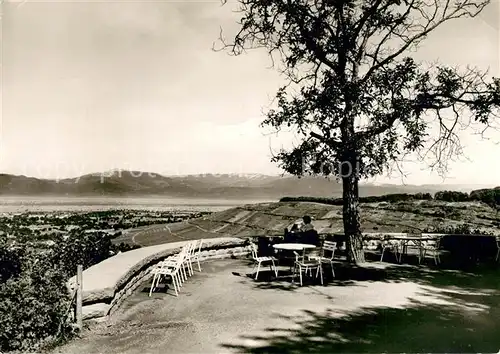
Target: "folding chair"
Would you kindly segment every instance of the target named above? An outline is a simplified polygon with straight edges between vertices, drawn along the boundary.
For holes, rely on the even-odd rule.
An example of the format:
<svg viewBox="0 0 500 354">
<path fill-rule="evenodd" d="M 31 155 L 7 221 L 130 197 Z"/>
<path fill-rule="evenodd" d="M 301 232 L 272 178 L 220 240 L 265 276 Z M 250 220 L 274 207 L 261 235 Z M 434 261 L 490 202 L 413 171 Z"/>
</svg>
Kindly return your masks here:
<svg viewBox="0 0 500 354">
<path fill-rule="evenodd" d="M 389 238 L 385 238 L 382 243 L 382 252 L 380 260 L 380 262 L 382 262 L 386 250 L 388 250 L 392 251 L 395 255 L 397 262 L 399 263 L 401 262 L 402 248 L 401 242 L 396 240 L 390 240 Z"/>
<path fill-rule="evenodd" d="M 321 263 L 326 263 L 330 265 L 332 271 L 332 275 L 335 279 L 335 275 L 333 261 L 335 253 L 336 248 L 336 243 L 331 241 L 324 241 L 322 246 L 320 252 L 319 256 L 313 255 L 308 257 L 310 261 L 311 260 L 315 260 Z M 323 270 L 322 266 L 320 270 Z"/>
<path fill-rule="evenodd" d="M 266 262 L 269 262 L 269 266 L 271 271 L 274 271 L 276 277 L 278 276 L 277 269 L 275 264 L 276 258 L 271 256 L 263 257 L 258 257 L 257 248 L 257 246 L 253 243 L 250 244 L 251 248 L 251 252 L 252 258 L 255 263 L 254 268 L 252 269 L 252 273 L 256 267 L 257 269 L 255 277 L 255 280 L 257 280 L 261 265 L 262 264 Z"/>
<path fill-rule="evenodd" d="M 189 259 L 192 266 L 192 262 L 196 261 L 197 263 L 199 272 L 201 272 L 200 260 L 201 252 L 203 241 L 202 239 L 194 241 L 193 240 L 193 245 L 191 251 L 189 255 Z"/>
<path fill-rule="evenodd" d="M 188 276 L 188 274 L 191 275 L 190 267 L 189 262 L 189 253 L 191 249 L 191 243 L 187 243 L 182 247 L 181 252 L 171 257 L 170 260 L 176 262 L 176 261 L 180 261 L 180 273 L 182 282 L 181 282 L 180 286 L 182 287 L 182 283 L 187 280 Z M 188 270 L 186 273 L 186 268 L 188 268 Z"/>
<path fill-rule="evenodd" d="M 153 276 L 152 283 L 150 288 L 149 297 L 156 288 L 163 277 L 170 277 L 172 281 L 173 289 L 174 287 L 175 296 L 178 296 L 178 294 L 182 285 L 181 272 L 182 264 L 184 260 L 184 250 L 182 250 L 178 257 L 173 260 L 168 260 L 160 262 L 157 267 L 153 271 Z"/>
<path fill-rule="evenodd" d="M 439 237 L 434 240 L 430 240 L 422 241 L 422 259 L 425 259 L 427 252 L 431 252 L 436 265 L 440 264 L 440 237 Z"/>
<path fill-rule="evenodd" d="M 310 278 L 312 275 L 312 270 L 316 269 L 316 278 L 320 276 L 321 283 L 323 286 L 323 278 L 322 263 L 317 260 L 306 260 L 304 255 L 299 255 L 295 250 L 294 252 L 296 259 L 294 266 L 294 270 L 292 278 L 292 284 L 296 276 L 298 270 L 300 282 L 300 286 L 304 285 L 303 284 L 303 278 L 302 274 L 305 273 L 305 274 L 309 273 Z"/>
</svg>

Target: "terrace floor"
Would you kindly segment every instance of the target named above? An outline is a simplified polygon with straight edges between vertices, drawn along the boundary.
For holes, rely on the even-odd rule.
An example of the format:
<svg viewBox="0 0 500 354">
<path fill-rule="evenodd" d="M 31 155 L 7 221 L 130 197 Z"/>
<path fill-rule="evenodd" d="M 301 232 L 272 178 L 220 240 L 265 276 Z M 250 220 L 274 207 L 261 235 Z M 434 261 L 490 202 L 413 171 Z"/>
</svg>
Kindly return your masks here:
<svg viewBox="0 0 500 354">
<path fill-rule="evenodd" d="M 264 272 L 261 281 L 255 281 L 246 275 L 252 268 L 247 260 L 220 260 L 203 263 L 203 273 L 197 273 L 185 283 L 178 298 L 160 291 L 148 298 L 149 284 L 128 299 L 120 310 L 109 321 L 84 332 L 81 337 L 57 349 L 58 353 L 80 354 L 110 353 L 269 353 L 340 352 L 344 353 L 379 352 L 498 352 L 500 348 L 500 271 L 486 270 L 476 274 L 451 271 L 440 271 L 424 267 L 368 263 L 369 268 L 347 268 L 339 266 L 336 280 L 324 286 L 292 286 L 289 281 L 268 281 Z"/>
</svg>

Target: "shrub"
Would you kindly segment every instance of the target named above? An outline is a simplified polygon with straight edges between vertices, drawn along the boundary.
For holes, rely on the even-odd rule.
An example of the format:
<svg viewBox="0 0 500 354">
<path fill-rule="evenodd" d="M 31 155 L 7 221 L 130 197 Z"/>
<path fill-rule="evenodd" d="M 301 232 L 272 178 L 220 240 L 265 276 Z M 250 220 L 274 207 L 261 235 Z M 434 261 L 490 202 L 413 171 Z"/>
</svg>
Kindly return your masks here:
<svg viewBox="0 0 500 354">
<path fill-rule="evenodd" d="M 394 202 L 414 200 L 432 200 L 433 198 L 430 193 L 420 193 L 412 194 L 400 193 L 398 194 L 389 194 L 380 196 L 376 196 L 360 197 L 359 199 L 360 203 L 368 203 L 389 202 L 394 203 Z M 302 197 L 284 197 L 280 199 L 280 202 L 313 202 L 332 205 L 342 205 L 342 198 L 335 198 L 313 197 L 308 197 L 304 196 Z"/>
<path fill-rule="evenodd" d="M 455 191 L 440 191 L 435 194 L 434 199 L 437 200 L 449 202 L 462 202 L 469 201 L 470 199 L 468 194 L 463 192 Z"/>
<path fill-rule="evenodd" d="M 2 246 L 0 246 L 0 284 L 5 282 L 10 279 L 16 277 L 20 274 L 22 265 L 21 259 L 22 255 L 23 249 L 19 247 L 8 247 L 6 243 L 2 243 Z"/>
<path fill-rule="evenodd" d="M 484 203 L 487 204 L 492 207 L 496 207 L 500 206 L 500 187 L 495 187 L 497 188 L 489 189 L 485 189 L 475 190 L 470 193 L 470 200 L 479 201 Z"/>
<path fill-rule="evenodd" d="M 68 278 L 76 274 L 77 265 L 82 265 L 84 269 L 100 262 L 114 254 L 114 247 L 111 242 L 111 236 L 100 232 L 86 233 L 81 232 L 70 235 L 65 242 L 56 243 L 54 250 L 54 263 L 58 265 L 63 272 Z"/>
<path fill-rule="evenodd" d="M 0 351 L 23 350 L 34 351 L 44 340 L 53 339 L 67 332 L 68 327 L 67 314 L 68 306 L 70 306 L 66 284 L 66 277 L 59 269 L 52 264 L 50 253 L 41 254 L 27 251 L 23 257 L 22 262 L 22 270 L 16 277 L 12 277 L 0 284 L 0 334 Z"/>
<path fill-rule="evenodd" d="M 0 351 L 27 350 L 32 351 L 45 341 L 63 339 L 70 331 L 68 312 L 71 308 L 71 303 L 66 285 L 67 279 L 76 273 L 76 267 L 80 264 L 87 268 L 107 258 L 116 252 L 129 250 L 139 247 L 123 245 L 115 246 L 111 244 L 111 236 L 99 232 L 91 233 L 80 232 L 72 235 L 66 239 L 59 237 L 52 248 L 41 248 L 39 244 L 33 243 L 8 243 L 5 237 L 0 239 Z"/>
</svg>

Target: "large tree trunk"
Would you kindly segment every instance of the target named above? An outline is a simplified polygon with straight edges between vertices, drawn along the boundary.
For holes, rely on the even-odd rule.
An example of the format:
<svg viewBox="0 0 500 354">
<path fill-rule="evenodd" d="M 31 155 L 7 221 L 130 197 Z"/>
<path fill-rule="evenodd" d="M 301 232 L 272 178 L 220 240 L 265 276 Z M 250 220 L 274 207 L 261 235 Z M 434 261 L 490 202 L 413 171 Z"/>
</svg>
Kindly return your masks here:
<svg viewBox="0 0 500 354">
<path fill-rule="evenodd" d="M 356 170 L 356 164 L 352 162 L 357 159 L 351 157 L 348 160 L 351 167 L 350 171 L 341 171 L 347 173 L 342 173 L 343 191 L 343 217 L 344 233 L 346 237 L 347 255 L 348 262 L 359 263 L 365 262 L 362 236 L 360 229 L 359 202 L 359 190 L 358 188 L 359 176 Z"/>
</svg>

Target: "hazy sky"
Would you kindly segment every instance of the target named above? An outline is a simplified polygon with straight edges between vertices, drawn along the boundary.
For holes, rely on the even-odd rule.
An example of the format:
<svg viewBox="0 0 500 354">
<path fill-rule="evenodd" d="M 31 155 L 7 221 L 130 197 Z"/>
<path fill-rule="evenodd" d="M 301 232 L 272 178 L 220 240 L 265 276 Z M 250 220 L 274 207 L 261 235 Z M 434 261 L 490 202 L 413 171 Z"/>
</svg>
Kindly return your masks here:
<svg viewBox="0 0 500 354">
<path fill-rule="evenodd" d="M 237 58 L 211 51 L 212 43 L 218 38 L 220 25 L 229 34 L 234 32 L 237 16 L 231 12 L 232 6 L 221 7 L 219 2 L 126 1 L 42 2 L 29 0 L 25 2 L 4 2 L 2 18 L 2 114 L 0 157 L 0 171 L 39 177 L 62 177 L 117 168 L 152 171 L 167 174 L 216 173 L 254 173 L 275 174 L 281 171 L 270 161 L 271 153 L 290 141 L 291 135 L 269 136 L 258 126 L 263 112 L 282 80 L 268 67 L 270 63 L 265 53 L 259 50 Z M 492 75 L 499 75 L 499 8 L 497 2 L 489 6 L 483 17 L 447 25 L 433 34 L 417 54 L 417 58 L 441 61 L 448 64 L 470 64 L 489 69 Z M 500 184 L 500 146 L 467 137 L 467 153 L 471 161 L 452 163 L 447 183 Z M 407 165 L 407 183 L 440 183 L 442 178 L 421 169 L 423 165 Z M 389 181 L 382 176 L 377 182 Z M 396 174 L 394 182 L 401 181 Z"/>
</svg>

